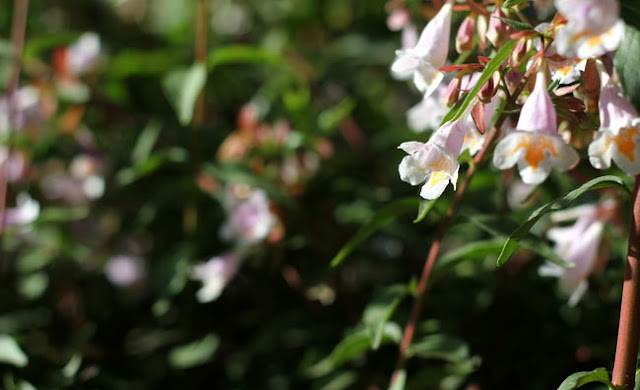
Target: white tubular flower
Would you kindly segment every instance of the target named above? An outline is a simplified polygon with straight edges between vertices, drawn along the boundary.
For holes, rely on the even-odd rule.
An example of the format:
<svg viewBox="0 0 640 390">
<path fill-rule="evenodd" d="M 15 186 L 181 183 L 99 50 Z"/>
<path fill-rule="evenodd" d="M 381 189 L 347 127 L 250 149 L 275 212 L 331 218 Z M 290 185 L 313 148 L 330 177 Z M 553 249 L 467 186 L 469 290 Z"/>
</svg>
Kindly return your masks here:
<svg viewBox="0 0 640 390">
<path fill-rule="evenodd" d="M 553 104 L 546 90 L 546 83 L 544 73 L 538 73 L 534 89 L 522 108 L 516 130 L 507 135 L 498 143 L 494 152 L 493 163 L 500 170 L 508 169 L 517 164 L 520 175 L 524 183 L 534 185 L 542 183 L 548 176 L 553 166 L 560 171 L 566 171 L 579 162 L 579 157 L 575 150 L 565 143 L 557 131 L 557 119 Z"/>
<path fill-rule="evenodd" d="M 634 108 L 623 95 L 617 84 L 613 82 L 600 62 L 595 63 L 600 71 L 601 87 L 599 105 L 599 112 L 601 124 L 594 141 L 589 145 L 588 152 L 590 162 L 597 169 L 610 169 L 612 159 L 619 168 L 629 175 L 633 176 L 640 173 L 640 118 Z"/>
<path fill-rule="evenodd" d="M 558 222 L 576 220 L 573 225 L 566 227 L 555 227 L 548 230 L 547 237 L 555 243 L 554 250 L 562 259 L 574 265 L 574 268 L 565 268 L 555 264 L 548 263 L 540 267 L 539 272 L 541 276 L 559 277 L 559 286 L 562 292 L 569 296 L 569 306 L 575 306 L 586 291 L 588 286 L 587 280 L 595 265 L 605 223 L 611 216 L 615 208 L 615 203 L 611 201 L 606 201 L 598 205 L 593 204 L 580 206 L 551 214 L 551 221 Z"/>
<path fill-rule="evenodd" d="M 410 128 L 416 132 L 422 132 L 429 129 L 437 129 L 446 114 L 448 109 L 443 100 L 443 96 L 446 89 L 444 85 L 440 84 L 431 95 L 424 98 L 417 104 L 409 109 L 406 114 L 407 121 Z"/>
<path fill-rule="evenodd" d="M 614 50 L 618 47 L 624 34 L 624 23 L 619 17 L 619 9 L 618 2 L 614 0 L 555 0 L 555 6 L 564 16 L 568 23 L 557 31 L 556 39 L 559 54 L 568 57 L 575 57 L 583 59 L 597 57 Z"/>
<path fill-rule="evenodd" d="M 195 294 L 199 302 L 204 303 L 216 300 L 220 295 L 226 286 L 233 278 L 237 272 L 243 258 L 233 253 L 229 253 L 218 256 L 215 256 L 205 263 L 199 264 L 192 267 L 191 274 L 191 278 L 202 281 L 203 285 L 201 289 Z"/>
<path fill-rule="evenodd" d="M 420 196 L 429 200 L 437 198 L 443 193 L 450 181 L 455 189 L 458 176 L 459 164 L 457 160 L 460 154 L 465 135 L 465 128 L 466 118 L 464 117 L 454 122 L 448 122 L 437 130 L 427 143 L 413 142 L 404 142 L 398 147 L 410 155 L 404 157 L 399 166 L 399 173 L 402 180 L 414 186 L 426 181 L 420 192 Z"/>
<path fill-rule="evenodd" d="M 451 18 L 453 6 L 451 2 L 446 2 L 436 16 L 430 21 L 422 32 L 415 46 L 396 51 L 396 58 L 391 67 L 392 75 L 399 79 L 406 79 L 413 78 L 414 83 L 420 92 L 427 96 L 431 95 L 442 80 L 444 74 L 438 69 L 445 64 L 449 48 L 449 40 L 451 24 Z"/>
</svg>

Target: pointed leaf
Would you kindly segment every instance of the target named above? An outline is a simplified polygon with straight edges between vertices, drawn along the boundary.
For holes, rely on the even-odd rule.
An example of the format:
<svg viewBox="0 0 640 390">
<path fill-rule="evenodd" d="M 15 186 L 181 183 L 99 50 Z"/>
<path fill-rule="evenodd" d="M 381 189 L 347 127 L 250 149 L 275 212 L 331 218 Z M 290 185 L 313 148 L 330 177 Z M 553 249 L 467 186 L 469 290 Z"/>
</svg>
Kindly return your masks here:
<svg viewBox="0 0 640 390">
<path fill-rule="evenodd" d="M 614 60 L 614 65 L 625 94 L 636 109 L 640 112 L 640 74 L 637 70 L 637 66 L 640 61 L 640 30 L 629 25 L 626 25 L 624 37 L 617 51 Z"/>
<path fill-rule="evenodd" d="M 455 363 L 461 362 L 469 358 L 469 349 L 466 343 L 460 339 L 446 334 L 433 334 L 424 337 L 419 341 L 415 343 L 410 347 L 408 352 L 410 356 L 415 356 L 423 358 L 435 359 L 439 359 Z"/>
<path fill-rule="evenodd" d="M 12 365 L 18 367 L 25 367 L 28 363 L 28 358 L 27 356 L 12 337 L 8 335 L 0 335 L 0 363 L 4 363 Z"/>
<path fill-rule="evenodd" d="M 624 189 L 627 193 L 631 192 L 622 179 L 617 176 L 607 175 L 592 180 L 582 185 L 578 188 L 570 192 L 566 195 L 551 202 L 539 208 L 532 213 L 525 223 L 524 223 L 509 236 L 502 249 L 497 261 L 497 266 L 502 266 L 510 257 L 517 248 L 520 240 L 524 238 L 539 219 L 546 214 L 550 212 L 566 208 L 581 195 L 590 190 L 605 187 L 616 187 Z"/>
<path fill-rule="evenodd" d="M 163 86 L 167 97 L 177 114 L 180 123 L 184 126 L 188 125 L 192 120 L 195 104 L 198 96 L 205 84 L 207 75 L 205 65 L 197 63 L 188 68 L 175 70 L 169 73 L 163 80 Z"/>
<path fill-rule="evenodd" d="M 599 368 L 592 371 L 588 371 L 580 372 L 575 373 L 566 378 L 558 388 L 558 390 L 573 390 L 578 388 L 584 385 L 589 383 L 598 382 L 606 384 L 610 388 L 614 388 L 610 380 L 608 372 L 605 368 Z"/>
<path fill-rule="evenodd" d="M 408 293 L 408 288 L 404 285 L 393 285 L 385 288 L 375 294 L 373 299 L 365 309 L 362 321 L 371 334 L 371 348 L 377 350 L 381 344 L 384 328 L 390 318 L 401 301 Z"/>
<path fill-rule="evenodd" d="M 427 216 L 430 211 L 435 205 L 437 201 L 437 197 L 436 199 L 430 200 L 424 200 L 420 202 L 420 204 L 417 217 L 413 221 L 413 223 L 418 223 L 422 221 Z"/>
<path fill-rule="evenodd" d="M 403 390 L 405 389 L 406 381 L 407 377 L 406 370 L 401 370 L 397 375 L 393 383 L 389 389 L 390 390 Z"/>
</svg>

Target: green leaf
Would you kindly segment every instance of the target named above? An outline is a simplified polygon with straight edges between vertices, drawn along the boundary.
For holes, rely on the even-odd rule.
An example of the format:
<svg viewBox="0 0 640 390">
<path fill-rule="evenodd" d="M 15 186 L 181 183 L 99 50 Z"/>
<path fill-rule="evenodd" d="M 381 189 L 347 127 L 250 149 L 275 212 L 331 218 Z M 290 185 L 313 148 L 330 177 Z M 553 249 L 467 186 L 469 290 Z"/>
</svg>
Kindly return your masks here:
<svg viewBox="0 0 640 390">
<path fill-rule="evenodd" d="M 28 357 L 22 350 L 12 337 L 8 335 L 0 335 L 0 363 L 4 363 L 12 365 L 18 367 L 25 367 L 28 363 Z"/>
<path fill-rule="evenodd" d="M 260 64 L 285 65 L 286 61 L 279 55 L 270 51 L 257 47 L 246 45 L 230 45 L 218 48 L 209 54 L 207 65 L 210 70 L 220 65 L 231 64 L 240 64 L 253 63 Z"/>
<path fill-rule="evenodd" d="M 606 384 L 609 388 L 613 388 L 613 385 L 610 380 L 608 372 L 605 368 L 599 368 L 592 371 L 588 371 L 580 372 L 575 373 L 566 378 L 558 388 L 558 390 L 573 390 L 578 388 L 584 385 L 589 383 L 598 382 Z"/>
<path fill-rule="evenodd" d="M 513 7 L 527 2 L 530 0 L 506 0 L 503 5 L 503 8 L 508 8 Z"/>
<path fill-rule="evenodd" d="M 132 50 L 124 50 L 119 52 L 109 59 L 109 65 L 106 69 L 106 76 L 113 79 L 122 79 L 134 76 L 149 76 L 163 74 L 180 65 L 183 57 L 180 53 L 163 50 L 146 51 Z"/>
<path fill-rule="evenodd" d="M 502 20 L 503 21 L 510 26 L 518 30 L 534 30 L 533 26 L 530 25 L 526 23 L 507 18 L 498 17 L 498 19 Z"/>
<path fill-rule="evenodd" d="M 158 120 L 152 118 L 139 135 L 131 154 L 131 159 L 134 164 L 140 164 L 148 159 L 152 151 L 162 128 L 162 123 Z"/>
<path fill-rule="evenodd" d="M 336 375 L 330 377 L 318 390 L 343 390 L 348 388 L 352 386 L 357 380 L 358 376 L 355 372 L 351 371 L 347 371 L 345 372 L 341 372 Z"/>
<path fill-rule="evenodd" d="M 356 101 L 354 99 L 347 97 L 336 105 L 320 113 L 317 118 L 318 126 L 323 132 L 327 133 L 335 128 L 352 112 L 356 105 Z"/>
<path fill-rule="evenodd" d="M 375 350 L 379 348 L 382 340 L 383 333 L 385 326 L 400 302 L 408 293 L 408 288 L 404 285 L 393 285 L 385 288 L 376 293 L 373 299 L 365 309 L 362 321 L 370 333 L 371 337 L 371 348 Z"/>
<path fill-rule="evenodd" d="M 312 366 L 308 368 L 306 374 L 312 377 L 319 377 L 327 374 L 332 371 L 337 367 L 349 361 L 359 357 L 369 350 L 372 344 L 372 336 L 368 329 L 364 328 L 353 332 L 345 336 L 334 348 L 328 356 Z M 386 323 L 383 329 L 381 343 L 399 343 L 402 336 L 402 331 L 398 325 L 394 323 Z"/>
<path fill-rule="evenodd" d="M 191 122 L 196 101 L 199 94 L 206 82 L 207 75 L 205 65 L 197 63 L 188 68 L 175 70 L 169 73 L 163 80 L 163 86 L 167 97 L 177 114 L 180 123 L 185 126 Z"/>
<path fill-rule="evenodd" d="M 408 351 L 409 356 L 415 356 L 423 358 L 436 359 L 444 360 L 453 363 L 459 363 L 469 359 L 469 349 L 466 343 L 460 339 L 446 334 L 434 334 L 426 336 L 411 346 Z"/>
<path fill-rule="evenodd" d="M 594 179 L 582 185 L 578 188 L 559 198 L 535 210 L 524 223 L 509 236 L 502 249 L 497 261 L 497 266 L 502 266 L 511 256 L 518 246 L 519 241 L 524 238 L 528 234 L 530 230 L 541 217 L 550 212 L 566 208 L 581 195 L 590 190 L 605 187 L 616 187 L 624 189 L 628 194 L 630 191 L 621 178 L 611 175 L 606 175 Z"/>
<path fill-rule="evenodd" d="M 430 200 L 424 200 L 420 202 L 420 204 L 417 217 L 413 221 L 413 223 L 418 223 L 422 221 L 427 216 L 430 211 L 435 205 L 437 201 L 437 197 L 436 199 Z"/>
<path fill-rule="evenodd" d="M 470 243 L 450 251 L 443 255 L 437 262 L 435 266 L 436 270 L 437 270 L 453 266 L 463 261 L 484 258 L 490 255 L 495 255 L 502 247 L 504 243 L 504 238 L 497 238 L 491 240 L 479 241 Z"/>
<path fill-rule="evenodd" d="M 459 119 L 462 115 L 476 98 L 480 90 L 487 81 L 492 77 L 494 72 L 499 69 L 504 62 L 511 54 L 517 40 L 510 40 L 498 51 L 485 67 L 476 84 L 467 95 L 462 104 L 458 106 L 457 105 L 449 111 L 441 123 L 446 123 L 446 122 Z"/>
<path fill-rule="evenodd" d="M 640 63 L 640 30 L 629 25 L 626 25 L 625 34 L 623 39 L 617 51 L 614 60 L 614 65 L 625 94 L 636 109 L 640 111 L 640 74 L 637 70 L 638 63 Z"/>
<path fill-rule="evenodd" d="M 356 233 L 340 250 L 336 256 L 332 259 L 331 266 L 335 267 L 341 263 L 357 246 L 378 230 L 390 223 L 399 215 L 415 209 L 418 205 L 419 199 L 414 197 L 398 199 L 397 200 L 381 208 L 379 212 L 366 224 L 359 229 Z"/>
<path fill-rule="evenodd" d="M 218 336 L 214 334 L 207 334 L 204 338 L 185 345 L 173 348 L 168 355 L 169 362 L 172 367 L 180 369 L 188 368 L 206 363 L 211 359 L 218 347 L 220 341 Z"/>
<path fill-rule="evenodd" d="M 392 385 L 389 389 L 390 390 L 403 390 L 405 389 L 406 381 L 407 377 L 406 370 L 403 370 L 399 371 Z"/>
</svg>

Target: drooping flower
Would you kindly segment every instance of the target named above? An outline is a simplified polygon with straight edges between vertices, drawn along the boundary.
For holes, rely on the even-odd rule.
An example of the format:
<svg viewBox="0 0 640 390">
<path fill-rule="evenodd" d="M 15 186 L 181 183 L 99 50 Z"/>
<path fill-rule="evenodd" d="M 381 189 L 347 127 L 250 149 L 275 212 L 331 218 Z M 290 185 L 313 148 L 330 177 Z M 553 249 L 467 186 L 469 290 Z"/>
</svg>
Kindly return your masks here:
<svg viewBox="0 0 640 390">
<path fill-rule="evenodd" d="M 436 16 L 430 21 L 422 32 L 415 46 L 396 51 L 396 58 L 391 67 L 392 74 L 399 79 L 408 79 L 412 78 L 415 85 L 425 96 L 429 96 L 442 81 L 443 75 L 439 68 L 444 65 L 448 54 L 452 12 L 453 6 L 451 2 L 446 2 Z"/>
<path fill-rule="evenodd" d="M 493 163 L 500 170 L 508 169 L 517 164 L 520 175 L 524 183 L 533 185 L 542 183 L 548 176 L 553 166 L 560 171 L 566 171 L 580 161 L 576 151 L 566 144 L 558 133 L 557 128 L 557 119 L 553 104 L 547 92 L 544 73 L 540 72 L 537 77 L 534 89 L 522 108 L 516 130 L 508 134 L 498 143 L 494 152 Z"/>
<path fill-rule="evenodd" d="M 437 129 L 449 109 L 447 107 L 444 103 L 443 98 L 446 88 L 443 84 L 440 84 L 431 95 L 424 98 L 417 104 L 409 109 L 406 114 L 407 121 L 410 128 L 416 132 L 422 132 L 429 129 Z"/>
<path fill-rule="evenodd" d="M 584 72 L 586 66 L 587 60 L 570 56 L 566 54 L 560 55 L 558 52 L 557 43 L 555 39 L 545 48 L 545 56 L 551 75 L 551 80 L 557 81 L 561 84 L 569 84 L 578 80 L 581 76 L 581 72 Z M 546 34 L 549 30 L 553 28 L 553 25 L 545 22 L 537 25 L 534 29 L 541 34 Z M 541 41 L 535 39 L 534 45 L 537 50 L 541 51 L 543 46 Z M 533 61 L 529 61 L 528 67 L 533 66 Z"/>
<path fill-rule="evenodd" d="M 557 31 L 556 38 L 559 54 L 571 58 L 579 58 L 584 59 L 597 57 L 617 48 L 621 41 L 624 34 L 624 22 L 620 19 L 618 2 L 614 0 L 555 0 L 555 6 L 567 20 L 567 24 L 563 26 Z"/>
<path fill-rule="evenodd" d="M 226 203 L 229 215 L 228 219 L 221 229 L 221 233 L 224 238 L 237 241 L 241 245 L 249 245 L 254 244 L 266 238 L 274 225 L 276 221 L 274 216 L 271 212 L 269 206 L 269 201 L 265 192 L 260 189 L 251 189 L 244 186 L 233 186 L 229 189 Z"/>
<path fill-rule="evenodd" d="M 599 104 L 600 126 L 595 139 L 589 146 L 588 153 L 591 164 L 598 169 L 606 169 L 610 167 L 612 159 L 619 168 L 629 175 L 637 175 L 640 171 L 640 118 L 634 108 L 624 96 L 615 82 L 610 77 L 599 60 L 596 64 L 599 70 L 601 82 L 601 87 Z"/>
<path fill-rule="evenodd" d="M 191 279 L 200 280 L 203 284 L 196 294 L 197 301 L 204 303 L 216 300 L 220 295 L 226 286 L 233 278 L 237 272 L 242 260 L 240 256 L 234 253 L 227 253 L 212 258 L 205 263 L 199 264 L 192 267 L 191 274 Z"/>
<path fill-rule="evenodd" d="M 415 142 L 404 142 L 398 147 L 409 154 L 404 157 L 399 166 L 400 179 L 414 186 L 426 181 L 420 192 L 420 196 L 428 200 L 438 198 L 443 192 L 450 181 L 455 189 L 458 176 L 459 164 L 457 160 L 461 151 L 464 140 L 467 120 L 466 115 L 460 119 L 453 122 L 448 122 L 439 128 L 432 136 L 427 143 Z"/>
<path fill-rule="evenodd" d="M 551 213 L 551 221 L 556 222 L 576 221 L 573 225 L 565 227 L 555 227 L 547 230 L 547 237 L 555 243 L 554 250 L 563 260 L 575 266 L 571 268 L 566 268 L 552 263 L 548 263 L 540 267 L 539 272 L 541 276 L 559 277 L 559 285 L 562 292 L 570 296 L 569 305 L 574 306 L 581 298 L 587 289 L 588 285 L 587 279 L 595 265 L 605 223 L 612 215 L 615 208 L 615 202 L 610 200 L 597 204 L 589 204 L 557 212 Z"/>
</svg>

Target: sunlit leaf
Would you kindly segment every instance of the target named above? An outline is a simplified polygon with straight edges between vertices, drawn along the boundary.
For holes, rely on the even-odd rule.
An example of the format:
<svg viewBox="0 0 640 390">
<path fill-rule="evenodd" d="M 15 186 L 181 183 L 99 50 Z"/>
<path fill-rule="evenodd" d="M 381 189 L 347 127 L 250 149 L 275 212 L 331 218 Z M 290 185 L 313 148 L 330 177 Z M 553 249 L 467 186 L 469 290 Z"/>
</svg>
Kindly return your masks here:
<svg viewBox="0 0 640 390">
<path fill-rule="evenodd" d="M 410 346 L 408 353 L 411 356 L 415 356 L 423 358 L 438 359 L 445 360 L 454 363 L 461 362 L 469 358 L 469 349 L 466 343 L 458 338 L 444 334 L 432 334 L 424 337 Z"/>
<path fill-rule="evenodd" d="M 169 353 L 168 358 L 172 367 L 182 369 L 188 368 L 203 364 L 209 361 L 213 356 L 219 345 L 220 341 L 218 336 L 214 334 L 208 334 L 204 338 L 185 345 L 173 348 Z"/>
<path fill-rule="evenodd" d="M 510 235 L 505 243 L 497 261 L 498 266 L 503 265 L 511 256 L 518 246 L 519 241 L 524 238 L 539 219 L 546 214 L 550 212 L 563 209 L 569 206 L 580 196 L 586 192 L 593 189 L 605 187 L 615 187 L 623 189 L 628 193 L 630 192 L 622 179 L 616 176 L 606 175 L 589 181 L 566 195 L 555 200 L 539 208 L 532 213 L 525 223 L 524 223 Z"/>
<path fill-rule="evenodd" d="M 378 349 L 381 344 L 384 328 L 390 318 L 400 302 L 407 294 L 409 289 L 404 285 L 393 285 L 383 289 L 374 295 L 373 299 L 365 309 L 362 321 L 371 334 L 371 349 Z"/>
<path fill-rule="evenodd" d="M 394 379 L 393 383 L 389 389 L 390 390 L 404 390 L 405 388 L 407 377 L 406 370 L 400 370 L 397 374 L 396 378 Z"/>
<path fill-rule="evenodd" d="M 577 389 L 582 386 L 589 383 L 598 382 L 606 384 L 610 389 L 614 388 L 610 380 L 608 372 L 605 368 L 599 368 L 592 371 L 588 371 L 580 372 L 575 373 L 566 378 L 558 388 L 558 390 L 572 390 Z"/>
<path fill-rule="evenodd" d="M 249 63 L 262 64 L 281 65 L 286 64 L 284 58 L 275 53 L 258 47 L 245 45 L 232 45 L 220 47 L 211 52 L 208 58 L 208 68 L 212 70 L 215 66 L 230 64 L 244 64 Z"/>
<path fill-rule="evenodd" d="M 510 40 L 504 45 L 486 65 L 477 82 L 467 95 L 462 104 L 454 106 L 446 115 L 442 122 L 443 123 L 460 118 L 466 110 L 477 97 L 480 90 L 484 85 L 493 75 L 495 71 L 499 69 L 504 62 L 511 54 L 516 41 L 517 40 Z"/>
<path fill-rule="evenodd" d="M 503 8 L 507 8 L 522 4 L 527 2 L 531 0 L 506 0 L 503 5 Z"/>
<path fill-rule="evenodd" d="M 191 122 L 197 97 L 204 86 L 206 82 L 207 75 L 205 65 L 197 63 L 188 68 L 175 70 L 171 72 L 164 78 L 163 83 L 165 94 L 176 112 L 180 123 L 185 126 Z"/>
<path fill-rule="evenodd" d="M 418 223 L 422 221 L 427 216 L 430 211 L 435 205 L 438 199 L 436 198 L 437 199 L 429 200 L 421 200 L 420 204 L 417 217 L 414 219 L 413 223 Z"/>
<path fill-rule="evenodd" d="M 18 367 L 25 367 L 28 363 L 28 357 L 22 350 L 12 337 L 8 335 L 0 335 L 0 363 L 4 363 L 12 365 Z"/>
</svg>

